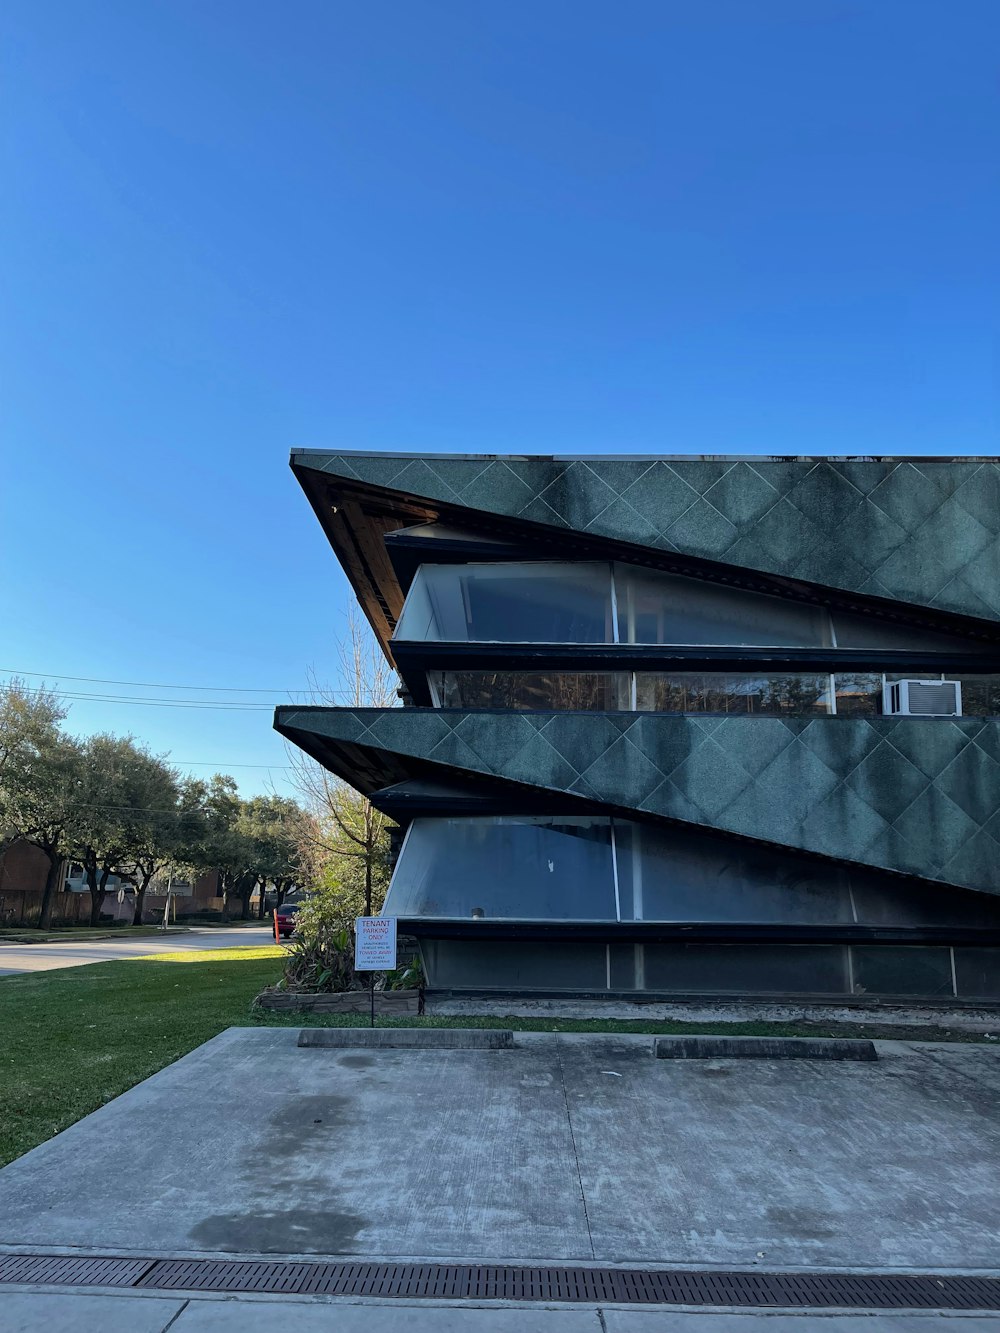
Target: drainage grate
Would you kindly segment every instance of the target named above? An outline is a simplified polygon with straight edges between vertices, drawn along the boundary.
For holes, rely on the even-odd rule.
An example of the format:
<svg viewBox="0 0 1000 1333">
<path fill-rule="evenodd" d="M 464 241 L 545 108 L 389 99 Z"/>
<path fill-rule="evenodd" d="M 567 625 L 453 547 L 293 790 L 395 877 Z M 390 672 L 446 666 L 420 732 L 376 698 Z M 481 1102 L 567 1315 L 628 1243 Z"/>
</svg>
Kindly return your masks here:
<svg viewBox="0 0 1000 1333">
<path fill-rule="evenodd" d="M 109 1287 L 134 1287 L 155 1264 L 155 1260 L 147 1258 L 37 1256 L 33 1255 L 0 1255 L 0 1283 L 21 1283 L 63 1285 L 89 1285 Z"/>
<path fill-rule="evenodd" d="M 316 1294 L 337 1296 L 667 1305 L 808 1308 L 1000 1310 L 1000 1278 L 966 1276 L 866 1274 L 792 1274 L 751 1271 L 667 1271 L 589 1267 L 527 1267 L 462 1264 L 284 1262 L 280 1261 L 135 1259 L 116 1257 L 66 1257 L 0 1255 L 0 1283 L 106 1286 L 166 1290 Z"/>
</svg>

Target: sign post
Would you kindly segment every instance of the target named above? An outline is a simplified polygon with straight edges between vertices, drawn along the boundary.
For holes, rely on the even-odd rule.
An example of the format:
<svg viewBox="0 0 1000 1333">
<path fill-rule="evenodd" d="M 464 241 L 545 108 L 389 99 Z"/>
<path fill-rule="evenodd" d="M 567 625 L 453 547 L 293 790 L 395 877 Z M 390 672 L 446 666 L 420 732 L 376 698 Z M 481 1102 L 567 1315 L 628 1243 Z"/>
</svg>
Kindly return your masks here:
<svg viewBox="0 0 1000 1333">
<path fill-rule="evenodd" d="M 370 972 L 371 1028 L 375 1027 L 374 998 L 375 973 L 395 970 L 397 963 L 397 922 L 395 918 L 373 916 L 356 918 L 355 952 L 355 971 Z"/>
</svg>

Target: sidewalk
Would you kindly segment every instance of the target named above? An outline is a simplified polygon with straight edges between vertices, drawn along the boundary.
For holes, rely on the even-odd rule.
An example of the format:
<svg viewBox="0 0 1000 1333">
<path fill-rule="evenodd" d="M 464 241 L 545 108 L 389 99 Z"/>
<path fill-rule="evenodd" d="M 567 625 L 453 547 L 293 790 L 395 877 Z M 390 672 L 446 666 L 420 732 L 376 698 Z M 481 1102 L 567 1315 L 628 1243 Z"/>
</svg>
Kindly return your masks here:
<svg viewBox="0 0 1000 1333">
<path fill-rule="evenodd" d="M 320 1299 L 269 1297 L 170 1297 L 6 1289 L 1 1296 L 0 1325 L 4 1333 L 169 1333 L 312 1333 L 457 1333 L 937 1333 L 953 1321 L 952 1333 L 999 1333 L 1000 1315 L 922 1312 L 872 1314 L 754 1311 L 643 1309 L 519 1305 L 503 1308 L 432 1302 L 358 1303 Z"/>
</svg>

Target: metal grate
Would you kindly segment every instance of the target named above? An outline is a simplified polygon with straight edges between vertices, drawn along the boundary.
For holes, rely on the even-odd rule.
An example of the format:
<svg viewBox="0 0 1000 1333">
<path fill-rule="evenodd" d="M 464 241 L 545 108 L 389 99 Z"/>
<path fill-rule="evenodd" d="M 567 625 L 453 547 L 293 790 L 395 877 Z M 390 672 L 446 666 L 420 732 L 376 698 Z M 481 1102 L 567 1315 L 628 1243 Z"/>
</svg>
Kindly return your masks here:
<svg viewBox="0 0 1000 1333">
<path fill-rule="evenodd" d="M 130 1288 L 138 1285 L 144 1274 L 155 1265 L 156 1260 L 149 1258 L 136 1259 L 115 1257 L 12 1255 L 0 1255 L 0 1283 L 44 1284 L 55 1285 L 87 1285 Z"/>
<path fill-rule="evenodd" d="M 913 1274 L 791 1274 L 754 1271 L 667 1271 L 565 1266 L 543 1267 L 492 1266 L 475 1264 L 343 1263 L 148 1258 L 20 1256 L 0 1256 L 0 1283 L 103 1286 L 166 1290 L 319 1294 L 338 1296 L 668 1305 L 797 1308 L 1000 1310 L 1000 1278 Z"/>
</svg>

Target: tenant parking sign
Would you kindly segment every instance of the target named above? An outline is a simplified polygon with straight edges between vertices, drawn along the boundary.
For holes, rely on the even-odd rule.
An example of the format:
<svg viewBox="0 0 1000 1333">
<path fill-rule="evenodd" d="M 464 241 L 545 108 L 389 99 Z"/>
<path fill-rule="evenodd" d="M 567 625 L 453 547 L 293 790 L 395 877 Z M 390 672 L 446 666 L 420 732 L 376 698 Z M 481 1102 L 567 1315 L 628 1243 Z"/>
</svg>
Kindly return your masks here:
<svg viewBox="0 0 1000 1333">
<path fill-rule="evenodd" d="M 396 919 L 378 916 L 356 918 L 355 971 L 391 971 L 397 967 Z"/>
</svg>

